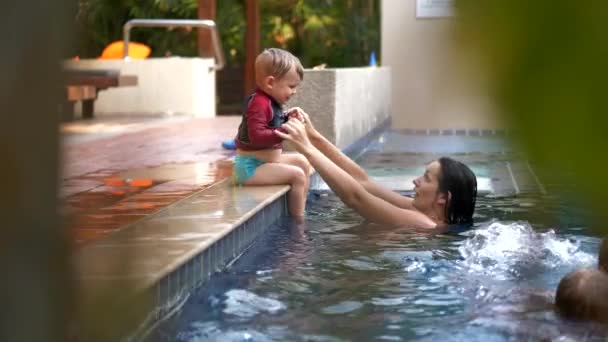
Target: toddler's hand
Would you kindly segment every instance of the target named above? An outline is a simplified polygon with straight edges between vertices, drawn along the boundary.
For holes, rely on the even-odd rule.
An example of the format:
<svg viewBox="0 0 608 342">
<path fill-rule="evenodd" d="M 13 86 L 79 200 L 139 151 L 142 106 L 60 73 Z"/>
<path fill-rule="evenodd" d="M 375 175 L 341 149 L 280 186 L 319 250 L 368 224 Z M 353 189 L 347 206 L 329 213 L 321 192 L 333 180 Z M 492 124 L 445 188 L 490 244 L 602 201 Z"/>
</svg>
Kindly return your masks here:
<svg viewBox="0 0 608 342">
<path fill-rule="evenodd" d="M 304 124 L 309 135 L 310 134 L 316 134 L 316 131 L 308 114 L 303 110 L 299 107 L 294 107 L 290 109 L 289 108 L 288 113 L 289 115 L 297 118 L 298 120 Z"/>
<path fill-rule="evenodd" d="M 306 122 L 304 112 L 300 107 L 294 107 L 287 110 L 287 114 L 289 118 L 296 118 L 303 123 L 305 123 Z"/>
</svg>

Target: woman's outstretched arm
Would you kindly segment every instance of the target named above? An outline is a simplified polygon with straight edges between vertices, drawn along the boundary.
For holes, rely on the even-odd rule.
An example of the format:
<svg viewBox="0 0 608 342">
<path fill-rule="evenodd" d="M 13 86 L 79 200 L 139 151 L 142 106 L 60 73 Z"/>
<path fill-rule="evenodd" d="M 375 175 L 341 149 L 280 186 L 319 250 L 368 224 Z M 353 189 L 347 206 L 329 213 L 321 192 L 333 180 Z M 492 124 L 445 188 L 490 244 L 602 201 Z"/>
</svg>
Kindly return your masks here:
<svg viewBox="0 0 608 342">
<path fill-rule="evenodd" d="M 352 176 L 333 162 L 310 142 L 303 124 L 297 120 L 291 120 L 282 126 L 288 134 L 277 131 L 276 134 L 285 139 L 293 142 L 297 150 L 305 156 L 329 186 L 347 206 L 351 207 L 367 220 L 377 223 L 399 226 L 405 226 L 417 228 L 435 228 L 437 224 L 425 215 L 415 210 L 405 209 L 396 206 L 385 200 L 370 193 Z"/>
<path fill-rule="evenodd" d="M 301 121 L 305 122 L 306 131 L 311 143 L 315 147 L 330 160 L 361 184 L 368 192 L 398 207 L 408 209 L 413 209 L 412 202 L 412 198 L 404 196 L 373 181 L 363 169 L 334 145 L 315 129 L 307 113 L 299 108 L 292 109 L 297 111 Z"/>
</svg>

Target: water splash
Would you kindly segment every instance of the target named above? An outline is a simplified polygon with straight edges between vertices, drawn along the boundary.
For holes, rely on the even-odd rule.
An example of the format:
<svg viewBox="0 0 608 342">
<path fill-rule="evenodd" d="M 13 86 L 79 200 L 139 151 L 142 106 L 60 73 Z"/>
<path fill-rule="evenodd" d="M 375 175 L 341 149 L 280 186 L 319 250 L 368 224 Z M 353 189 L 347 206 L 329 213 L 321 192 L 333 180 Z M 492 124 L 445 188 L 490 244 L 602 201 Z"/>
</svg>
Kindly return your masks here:
<svg viewBox="0 0 608 342">
<path fill-rule="evenodd" d="M 523 222 L 506 223 L 494 222 L 488 226 L 469 232 L 470 237 L 464 241 L 458 250 L 463 259 L 461 264 L 471 272 L 477 272 L 494 276 L 499 280 L 522 276 L 540 268 L 551 269 L 563 266 L 582 265 L 589 265 L 594 263 L 595 257 L 580 250 L 580 242 L 558 237 L 553 230 L 538 234 L 529 223 Z"/>
<path fill-rule="evenodd" d="M 234 289 L 226 292 L 226 296 L 225 307 L 223 311 L 224 313 L 246 318 L 252 317 L 262 312 L 273 314 L 285 309 L 286 309 L 286 305 L 277 300 L 269 298 L 262 297 L 248 291 L 240 289 Z"/>
</svg>

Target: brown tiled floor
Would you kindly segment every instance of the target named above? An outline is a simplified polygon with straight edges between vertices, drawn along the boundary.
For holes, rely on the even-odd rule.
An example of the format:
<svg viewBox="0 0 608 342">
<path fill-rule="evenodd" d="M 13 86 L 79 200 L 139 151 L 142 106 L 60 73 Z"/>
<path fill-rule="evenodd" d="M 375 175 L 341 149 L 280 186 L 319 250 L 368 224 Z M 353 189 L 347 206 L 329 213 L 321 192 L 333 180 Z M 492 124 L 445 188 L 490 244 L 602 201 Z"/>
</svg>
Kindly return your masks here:
<svg viewBox="0 0 608 342">
<path fill-rule="evenodd" d="M 101 117 L 88 121 L 76 121 L 62 125 L 61 134 L 63 139 L 62 156 L 63 177 L 60 187 L 61 211 L 65 216 L 77 244 L 98 239 L 197 191 L 207 187 L 231 175 L 231 164 L 229 159 L 234 153 L 221 148 L 221 142 L 235 135 L 240 116 L 227 116 L 205 119 L 172 117 L 117 116 L 113 117 Z"/>
</svg>

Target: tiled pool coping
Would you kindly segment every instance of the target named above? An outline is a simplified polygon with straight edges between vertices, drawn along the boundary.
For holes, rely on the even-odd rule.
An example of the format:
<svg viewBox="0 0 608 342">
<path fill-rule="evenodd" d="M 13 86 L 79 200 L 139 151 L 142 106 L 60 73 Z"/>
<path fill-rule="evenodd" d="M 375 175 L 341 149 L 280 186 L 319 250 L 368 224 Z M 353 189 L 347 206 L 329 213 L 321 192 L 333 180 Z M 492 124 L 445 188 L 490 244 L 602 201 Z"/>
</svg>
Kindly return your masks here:
<svg viewBox="0 0 608 342">
<path fill-rule="evenodd" d="M 192 291 L 208 280 L 211 275 L 241 254 L 259 234 L 287 213 L 286 198 L 287 186 L 248 187 L 234 187 L 229 180 L 225 180 L 212 187 L 195 194 L 100 241 L 87 245 L 79 251 L 75 257 L 83 287 L 83 301 L 94 306 L 109 305 L 117 311 L 111 314 L 119 321 L 111 325 L 118 330 L 107 338 L 114 338 L 126 334 L 138 325 L 145 328 L 166 316 Z M 100 302 L 100 298 L 109 298 L 109 302 Z M 120 296 L 110 295 L 118 292 Z"/>
</svg>

